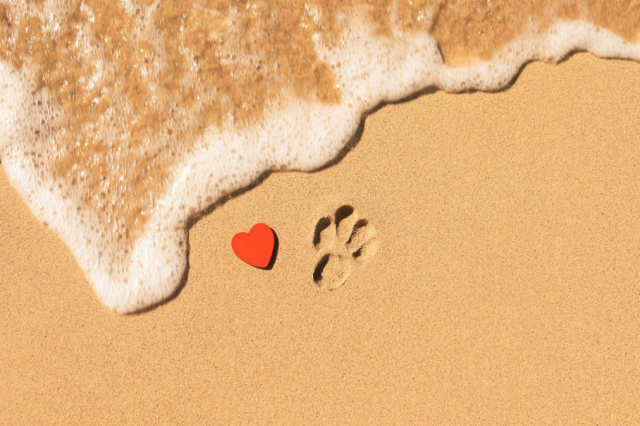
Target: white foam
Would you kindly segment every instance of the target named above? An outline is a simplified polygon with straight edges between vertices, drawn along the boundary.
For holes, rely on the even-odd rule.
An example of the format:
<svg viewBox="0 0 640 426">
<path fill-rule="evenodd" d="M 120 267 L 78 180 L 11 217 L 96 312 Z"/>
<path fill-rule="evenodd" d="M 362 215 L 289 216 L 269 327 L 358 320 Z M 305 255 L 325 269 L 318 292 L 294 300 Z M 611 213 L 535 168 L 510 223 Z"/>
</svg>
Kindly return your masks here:
<svg viewBox="0 0 640 426">
<path fill-rule="evenodd" d="M 334 70 L 344 101 L 337 106 L 292 99 L 275 104 L 255 126 L 234 132 L 211 127 L 203 136 L 200 150 L 181 165 L 177 179 L 153 211 L 132 251 L 125 255 L 112 249 L 111 236 L 105 234 L 94 215 L 65 198 L 44 168 L 33 162 L 30 152 L 46 155 L 46 143 L 38 142 L 32 135 L 42 119 L 50 119 L 54 110 L 44 98 L 43 106 L 35 108 L 29 94 L 30 83 L 28 76 L 14 72 L 5 64 L 0 63 L 0 158 L 10 180 L 39 218 L 56 230 L 73 252 L 100 299 L 110 309 L 122 313 L 137 311 L 163 301 L 174 293 L 181 282 L 186 265 L 187 219 L 229 193 L 249 185 L 266 171 L 283 167 L 305 171 L 317 169 L 337 156 L 356 131 L 364 114 L 381 102 L 398 100 L 429 87 L 455 92 L 471 89 L 496 90 L 508 84 L 523 64 L 531 60 L 558 61 L 572 51 L 585 50 L 602 57 L 625 58 L 640 61 L 640 45 L 629 43 L 613 33 L 585 22 L 560 22 L 543 33 L 516 40 L 500 51 L 493 60 L 457 68 L 445 67 L 434 38 L 427 33 L 403 34 L 396 28 L 396 38 L 375 37 L 362 19 L 353 18 L 334 49 L 317 44 L 318 53 Z M 54 143 L 53 135 L 42 134 L 50 143 Z"/>
</svg>

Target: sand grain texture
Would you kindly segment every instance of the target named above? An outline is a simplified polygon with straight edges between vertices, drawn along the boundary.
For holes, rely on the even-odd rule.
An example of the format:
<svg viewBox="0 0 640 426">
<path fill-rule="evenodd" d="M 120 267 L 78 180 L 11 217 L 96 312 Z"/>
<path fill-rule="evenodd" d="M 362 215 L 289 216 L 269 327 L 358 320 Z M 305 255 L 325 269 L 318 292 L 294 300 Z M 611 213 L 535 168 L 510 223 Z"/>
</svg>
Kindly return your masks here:
<svg viewBox="0 0 640 426">
<path fill-rule="evenodd" d="M 317 173 L 275 173 L 253 190 L 227 202 L 196 224 L 190 231 L 190 266 L 187 284 L 174 300 L 142 315 L 121 316 L 108 311 L 98 300 L 64 243 L 37 221 L 0 172 L 0 424 L 36 424 L 389 425 L 619 425 L 640 423 L 640 184 L 640 63 L 597 59 L 581 53 L 558 65 L 529 64 L 511 89 L 499 93 L 445 94 L 440 92 L 382 108 L 366 119 L 361 140 L 338 164 Z M 381 247 L 368 265 L 353 270 L 346 284 L 335 291 L 320 291 L 311 277 L 319 256 L 312 244 L 315 224 L 326 210 L 349 204 L 375 226 Z M 280 252 L 272 271 L 253 269 L 234 257 L 230 247 L 231 237 L 260 221 L 277 231 Z"/>
</svg>

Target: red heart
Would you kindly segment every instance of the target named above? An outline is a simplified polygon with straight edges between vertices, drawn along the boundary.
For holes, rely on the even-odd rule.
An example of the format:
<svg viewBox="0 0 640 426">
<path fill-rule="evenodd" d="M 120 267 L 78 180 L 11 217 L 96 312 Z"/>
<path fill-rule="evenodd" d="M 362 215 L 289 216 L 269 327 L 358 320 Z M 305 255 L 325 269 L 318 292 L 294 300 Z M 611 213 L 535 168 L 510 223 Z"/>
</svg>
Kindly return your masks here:
<svg viewBox="0 0 640 426">
<path fill-rule="evenodd" d="M 273 253 L 275 241 L 274 234 L 271 228 L 267 225 L 263 223 L 258 223 L 252 227 L 249 233 L 238 233 L 232 239 L 232 248 L 237 257 L 250 265 L 261 268 L 266 268 L 270 263 Z"/>
</svg>

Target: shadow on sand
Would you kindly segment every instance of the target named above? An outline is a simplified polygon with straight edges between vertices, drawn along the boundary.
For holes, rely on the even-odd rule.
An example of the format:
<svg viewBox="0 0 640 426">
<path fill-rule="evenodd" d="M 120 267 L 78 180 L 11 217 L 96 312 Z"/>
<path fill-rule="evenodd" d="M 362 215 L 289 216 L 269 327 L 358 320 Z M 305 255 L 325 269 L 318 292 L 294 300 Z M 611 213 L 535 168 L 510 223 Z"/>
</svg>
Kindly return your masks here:
<svg viewBox="0 0 640 426">
<path fill-rule="evenodd" d="M 190 267 L 189 262 L 190 245 L 189 240 L 189 233 L 193 225 L 216 209 L 232 199 L 238 197 L 262 184 L 272 173 L 281 173 L 300 172 L 300 170 L 270 170 L 263 173 L 251 184 L 246 187 L 232 192 L 224 196 L 202 211 L 189 218 L 187 222 L 187 246 L 186 250 L 187 264 L 181 281 L 175 292 L 168 298 L 151 306 L 129 314 L 135 315 L 147 312 L 173 300 L 178 296 L 186 284 Z M 336 156 L 336 157 L 324 165 L 306 173 L 315 173 L 331 167 L 337 164 L 350 152 L 355 148 L 362 138 L 366 118 L 388 105 L 394 105 L 409 102 L 423 96 L 437 92 L 441 90 L 433 86 L 421 90 L 404 98 L 394 101 L 383 101 L 364 113 L 354 134 Z M 499 93 L 509 90 L 517 80 L 527 65 L 536 60 L 530 60 L 521 65 L 511 80 L 502 88 L 491 91 L 482 91 L 475 88 L 451 94 L 467 94 L 479 92 L 488 93 Z M 271 270 L 276 260 L 279 243 L 277 236 L 274 230 L 276 242 L 273 256 L 269 265 L 264 270 Z M 555 64 L 563 63 L 577 53 L 585 51 L 575 50 L 570 52 Z"/>
</svg>

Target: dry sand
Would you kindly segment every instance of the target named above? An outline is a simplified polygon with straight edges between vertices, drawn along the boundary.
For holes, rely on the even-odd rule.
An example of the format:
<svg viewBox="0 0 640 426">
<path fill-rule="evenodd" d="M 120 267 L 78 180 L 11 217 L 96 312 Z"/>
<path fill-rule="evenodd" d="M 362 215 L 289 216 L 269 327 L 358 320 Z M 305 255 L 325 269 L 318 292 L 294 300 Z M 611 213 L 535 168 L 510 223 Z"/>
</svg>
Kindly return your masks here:
<svg viewBox="0 0 640 426">
<path fill-rule="evenodd" d="M 275 173 L 254 189 L 229 201 L 198 222 L 190 231 L 190 267 L 186 284 L 177 298 L 149 312 L 124 317 L 104 309 L 65 245 L 33 216 L 1 172 L 0 184 L 0 425 L 92 424 L 241 425 L 619 425 L 640 423 L 640 64 L 601 60 L 582 53 L 559 65 L 529 64 L 511 88 L 499 93 L 444 94 L 440 92 L 382 108 L 368 117 L 359 143 L 338 164 L 316 173 Z M 320 254 L 311 246 L 316 222 L 326 212 L 345 204 L 351 205 L 375 226 L 382 246 L 370 264 L 355 269 L 344 286 L 335 291 L 319 291 L 311 278 Z M 229 244 L 233 235 L 263 220 L 276 231 L 281 246 L 271 271 L 256 270 L 234 257 Z"/>
</svg>

